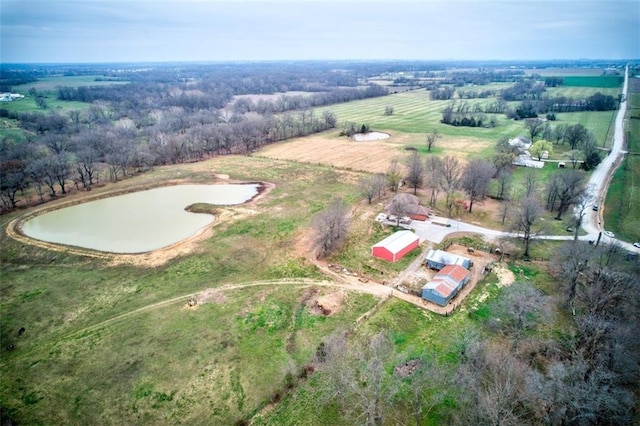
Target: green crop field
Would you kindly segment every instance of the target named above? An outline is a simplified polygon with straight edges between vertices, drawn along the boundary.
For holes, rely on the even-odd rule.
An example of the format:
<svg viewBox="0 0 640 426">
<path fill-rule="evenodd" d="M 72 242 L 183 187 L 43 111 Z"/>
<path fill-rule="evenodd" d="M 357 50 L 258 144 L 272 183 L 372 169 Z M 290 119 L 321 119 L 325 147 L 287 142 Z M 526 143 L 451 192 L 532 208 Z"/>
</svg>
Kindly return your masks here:
<svg viewBox="0 0 640 426">
<path fill-rule="evenodd" d="M 606 88 L 614 88 L 621 87 L 624 80 L 624 76 L 603 75 L 599 76 L 563 76 L 563 86 L 576 86 L 583 87 Z"/>
</svg>

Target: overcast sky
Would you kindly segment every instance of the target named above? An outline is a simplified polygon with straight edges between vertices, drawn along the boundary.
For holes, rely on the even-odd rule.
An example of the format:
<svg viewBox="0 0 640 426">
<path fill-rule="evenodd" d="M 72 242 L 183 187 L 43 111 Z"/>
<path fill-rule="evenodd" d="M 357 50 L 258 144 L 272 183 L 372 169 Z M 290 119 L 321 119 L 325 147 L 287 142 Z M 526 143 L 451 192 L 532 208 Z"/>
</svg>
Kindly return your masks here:
<svg viewBox="0 0 640 426">
<path fill-rule="evenodd" d="M 407 0 L 403 1 L 377 0 L 314 1 L 310 0 L 256 0 L 0 0 L 1 62 L 115 62 L 323 59 L 507 59 L 623 59 L 640 57 L 640 0 Z"/>
</svg>

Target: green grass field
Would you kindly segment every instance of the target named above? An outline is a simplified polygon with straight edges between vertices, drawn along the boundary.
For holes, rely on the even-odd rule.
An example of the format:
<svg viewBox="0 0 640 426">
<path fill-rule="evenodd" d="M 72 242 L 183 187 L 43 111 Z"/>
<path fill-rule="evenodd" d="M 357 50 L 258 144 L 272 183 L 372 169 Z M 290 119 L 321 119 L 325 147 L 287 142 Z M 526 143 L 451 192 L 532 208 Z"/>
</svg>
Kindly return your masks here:
<svg viewBox="0 0 640 426">
<path fill-rule="evenodd" d="M 624 76 L 604 75 L 598 76 L 563 76 L 563 86 L 569 87 L 572 86 L 602 88 L 620 88 L 624 80 Z"/>
<path fill-rule="evenodd" d="M 604 217 L 607 229 L 613 231 L 618 238 L 631 242 L 640 241 L 640 155 L 626 155 L 624 161 L 613 177 L 606 199 Z M 640 88 L 636 80 L 629 85 L 630 90 L 636 90 L 636 93 L 629 93 L 626 132 L 627 149 L 631 152 L 640 153 L 640 96 L 637 92 Z"/>
<path fill-rule="evenodd" d="M 372 130 L 408 133 L 425 133 L 434 130 L 447 137 L 497 141 L 502 137 L 513 137 L 520 134 L 528 135 L 522 122 L 507 119 L 504 114 L 489 114 L 488 116 L 495 119 L 497 124 L 495 128 L 476 128 L 448 126 L 440 123 L 443 109 L 452 101 L 430 101 L 428 91 L 420 89 L 412 91 L 394 94 L 384 97 L 350 102 L 322 108 L 318 111 L 329 110 L 335 112 L 339 123 L 349 122 L 357 124 L 368 124 Z M 615 116 L 615 110 L 604 112 L 556 113 L 557 121 L 551 123 L 552 126 L 563 124 L 582 124 L 593 132 L 600 145 L 608 144 L 612 135 L 611 124 Z M 466 102 L 470 106 L 495 102 L 495 98 L 487 99 L 456 100 L 456 103 Z M 591 88 L 580 88 L 579 92 L 564 90 L 567 94 L 572 92 L 577 96 L 588 96 L 598 91 Z M 395 109 L 392 116 L 384 116 L 385 106 L 391 106 Z M 613 94 L 618 89 L 610 89 Z"/>
<path fill-rule="evenodd" d="M 3 313 L 0 324 L 2 348 L 15 344 L 15 350 L 3 353 L 0 365 L 0 399 L 9 416 L 27 423 L 99 423 L 102 418 L 120 419 L 120 423 L 161 423 L 181 418 L 227 425 L 247 416 L 268 401 L 279 390 L 289 364 L 297 368 L 310 359 L 320 338 L 336 327 L 347 327 L 376 302 L 372 297 L 355 295 L 345 298 L 343 313 L 325 319 L 312 317 L 300 310 L 301 286 L 281 287 L 267 286 L 224 292 L 225 303 L 204 305 L 194 311 L 185 310 L 186 298 L 150 310 L 145 307 L 221 285 L 287 278 L 320 278 L 318 271 L 295 253 L 293 245 L 298 231 L 308 226 L 310 216 L 336 196 L 353 197 L 353 175 L 328 168 L 244 157 L 225 157 L 203 164 L 161 168 L 121 183 L 131 185 L 185 178 L 200 182 L 211 180 L 211 170 L 237 178 L 264 179 L 278 184 L 262 207 L 244 220 L 219 224 L 214 237 L 199 243 L 197 252 L 156 267 L 112 266 L 103 261 L 23 245 L 2 234 L 0 304 Z M 286 347 L 294 332 L 296 347 Z M 3 216 L 3 227 L 12 216 Z M 21 326 L 27 331 L 18 337 Z"/>
</svg>

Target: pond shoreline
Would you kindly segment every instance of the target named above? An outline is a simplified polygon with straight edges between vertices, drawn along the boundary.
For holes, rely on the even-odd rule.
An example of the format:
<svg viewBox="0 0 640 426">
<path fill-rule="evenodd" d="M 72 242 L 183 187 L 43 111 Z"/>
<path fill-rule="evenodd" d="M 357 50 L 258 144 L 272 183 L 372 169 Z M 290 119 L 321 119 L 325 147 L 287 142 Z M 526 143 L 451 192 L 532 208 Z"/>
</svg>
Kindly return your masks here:
<svg viewBox="0 0 640 426">
<path fill-rule="evenodd" d="M 214 226 L 231 219 L 232 215 L 228 214 L 228 209 L 246 209 L 257 204 L 275 187 L 274 183 L 258 181 L 243 181 L 230 179 L 226 176 L 219 175 L 217 181 L 208 184 L 196 183 L 189 179 L 161 182 L 156 185 L 135 185 L 124 189 L 108 191 L 97 195 L 86 193 L 79 196 L 72 200 L 65 199 L 39 207 L 35 207 L 10 221 L 6 227 L 6 234 L 11 238 L 22 243 L 57 252 L 63 252 L 75 255 L 108 260 L 115 264 L 134 264 L 142 266 L 157 266 L 175 257 L 191 252 L 195 247 L 195 243 L 212 235 Z M 256 185 L 256 193 L 249 199 L 242 203 L 230 205 L 215 205 L 220 211 L 220 215 L 215 215 L 212 223 L 205 226 L 189 237 L 164 247 L 148 251 L 136 253 L 122 253 L 103 251 L 93 249 L 44 241 L 30 237 L 23 232 L 23 224 L 29 220 L 46 213 L 90 202 L 159 188 L 183 185 L 229 185 Z"/>
</svg>

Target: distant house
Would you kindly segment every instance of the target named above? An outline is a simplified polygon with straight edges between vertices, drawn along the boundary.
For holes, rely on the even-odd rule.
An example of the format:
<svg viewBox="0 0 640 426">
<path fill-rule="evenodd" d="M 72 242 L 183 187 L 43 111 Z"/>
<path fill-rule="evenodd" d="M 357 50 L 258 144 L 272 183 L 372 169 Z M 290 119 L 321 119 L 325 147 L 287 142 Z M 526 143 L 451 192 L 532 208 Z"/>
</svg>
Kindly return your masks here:
<svg viewBox="0 0 640 426">
<path fill-rule="evenodd" d="M 518 149 L 519 153 L 523 153 L 525 151 L 529 150 L 532 144 L 531 140 L 523 136 L 518 136 L 514 138 L 508 140 L 509 145 Z"/>
<path fill-rule="evenodd" d="M 437 304 L 444 307 L 459 291 L 469 280 L 469 271 L 464 267 L 457 265 L 448 265 L 443 268 L 436 274 L 432 280 L 428 282 L 423 286 L 421 295 L 423 299 Z"/>
<path fill-rule="evenodd" d="M 420 241 L 418 236 L 412 232 L 407 230 L 399 231 L 389 236 L 376 244 L 372 248 L 372 256 L 392 262 L 395 262 L 399 260 L 408 253 L 419 246 Z"/>
<path fill-rule="evenodd" d="M 394 203 L 399 203 L 404 206 L 405 214 L 412 219 L 415 220 L 426 221 L 430 213 L 429 209 L 425 207 L 420 205 L 420 201 L 419 198 L 411 194 L 404 193 L 400 193 L 395 195 L 392 199 L 391 203 L 387 207 L 387 211 L 391 211 L 391 205 Z"/>
<path fill-rule="evenodd" d="M 426 259 L 426 263 L 429 268 L 437 270 L 440 270 L 444 268 L 448 265 L 457 265 L 461 266 L 465 268 L 470 268 L 473 264 L 472 260 L 468 258 L 444 251 L 440 250 L 430 250 L 427 254 Z"/>
<path fill-rule="evenodd" d="M 15 100 L 24 98 L 24 95 L 12 93 L 1 93 L 0 96 L 0 102 L 11 102 Z"/>
</svg>

